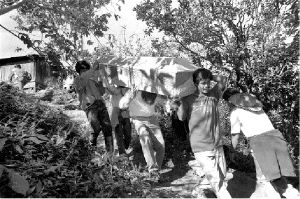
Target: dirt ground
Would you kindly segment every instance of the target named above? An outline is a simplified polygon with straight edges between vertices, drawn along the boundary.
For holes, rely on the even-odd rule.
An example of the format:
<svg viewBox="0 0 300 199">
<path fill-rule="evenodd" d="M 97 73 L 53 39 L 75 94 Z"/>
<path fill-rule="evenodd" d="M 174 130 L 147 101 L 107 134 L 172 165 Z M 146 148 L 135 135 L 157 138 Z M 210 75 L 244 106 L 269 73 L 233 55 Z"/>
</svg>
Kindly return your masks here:
<svg viewBox="0 0 300 199">
<path fill-rule="evenodd" d="M 162 182 L 157 184 L 153 185 L 150 197 L 161 198 L 215 198 L 215 196 L 206 180 L 204 178 L 197 175 L 194 169 L 189 166 L 189 162 L 194 158 L 189 154 L 180 153 L 173 156 L 168 156 L 165 161 L 161 172 L 161 176 Z M 265 191 L 264 185 L 257 183 L 256 184 L 255 173 L 244 173 L 230 168 L 225 179 L 228 185 L 227 189 L 233 198 L 264 198 L 268 197 Z M 68 116 L 75 122 L 80 124 L 84 132 L 90 133 L 92 130 L 88 123 L 84 112 L 80 110 L 62 110 Z M 133 136 L 136 147 L 134 147 L 131 153 L 132 159 L 137 166 L 141 167 L 145 166 L 145 163 L 141 149 L 138 143 L 137 135 Z M 99 146 L 104 146 L 103 138 L 100 134 L 98 141 Z M 116 149 L 116 140 L 114 143 Z"/>
</svg>

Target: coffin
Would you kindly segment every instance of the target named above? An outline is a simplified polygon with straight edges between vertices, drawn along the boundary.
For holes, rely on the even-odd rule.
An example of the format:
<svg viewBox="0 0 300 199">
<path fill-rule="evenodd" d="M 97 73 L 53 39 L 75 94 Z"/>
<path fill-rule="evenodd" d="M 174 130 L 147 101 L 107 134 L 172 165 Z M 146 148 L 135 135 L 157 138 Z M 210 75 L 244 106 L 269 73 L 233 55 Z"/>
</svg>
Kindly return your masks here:
<svg viewBox="0 0 300 199">
<path fill-rule="evenodd" d="M 182 58 L 166 57 L 131 57 L 123 58 L 111 57 L 109 58 L 105 58 L 98 60 L 99 66 L 105 68 L 108 74 L 110 81 L 115 84 L 121 86 L 129 87 L 134 84 L 138 90 L 146 91 L 172 97 L 183 97 L 193 93 L 196 89 L 193 83 L 192 78 L 192 72 L 198 68 L 186 59 Z"/>
</svg>

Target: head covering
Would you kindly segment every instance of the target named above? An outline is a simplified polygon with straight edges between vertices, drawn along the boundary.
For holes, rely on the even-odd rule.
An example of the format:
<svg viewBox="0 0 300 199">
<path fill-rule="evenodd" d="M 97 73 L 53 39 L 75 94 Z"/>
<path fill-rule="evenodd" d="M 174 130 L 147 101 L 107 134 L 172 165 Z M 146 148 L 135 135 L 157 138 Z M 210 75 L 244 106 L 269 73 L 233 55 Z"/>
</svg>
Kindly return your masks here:
<svg viewBox="0 0 300 199">
<path fill-rule="evenodd" d="M 237 93 L 239 94 L 232 95 L 229 99 L 228 101 L 234 105 L 240 108 L 242 108 L 248 110 L 257 112 L 258 111 L 262 111 L 263 104 L 255 97 L 247 93 Z"/>
</svg>

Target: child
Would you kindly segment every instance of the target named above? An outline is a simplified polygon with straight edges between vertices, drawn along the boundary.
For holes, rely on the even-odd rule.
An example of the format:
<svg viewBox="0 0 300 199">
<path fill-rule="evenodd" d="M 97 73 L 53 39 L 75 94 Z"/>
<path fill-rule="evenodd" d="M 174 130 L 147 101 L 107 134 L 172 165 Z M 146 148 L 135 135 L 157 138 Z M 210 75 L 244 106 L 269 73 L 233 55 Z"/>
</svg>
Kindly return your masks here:
<svg viewBox="0 0 300 199">
<path fill-rule="evenodd" d="M 158 118 L 155 112 L 155 108 L 156 104 L 162 102 L 163 99 L 156 94 L 143 91 L 136 91 L 134 88 L 126 93 L 124 97 L 120 101 L 120 109 L 129 108 L 130 117 L 132 118 L 135 129 L 137 132 L 142 147 L 144 158 L 145 158 L 150 176 L 154 176 L 155 180 L 159 180 L 159 171 L 161 167 L 164 158 L 165 150 L 165 144 L 161 130 L 159 124 Z"/>
<path fill-rule="evenodd" d="M 273 198 L 280 198 L 280 196 L 274 189 L 271 184 L 284 196 L 287 198 L 299 198 L 299 192 L 289 184 L 284 176 L 295 176 L 294 168 L 290 157 L 288 151 L 287 143 L 279 130 L 275 129 L 268 117 L 262 108 L 262 104 L 257 102 L 258 100 L 254 97 L 248 94 L 241 94 L 237 91 L 233 89 L 227 89 L 223 98 L 231 103 L 232 109 L 230 115 L 232 142 L 233 147 L 236 148 L 238 141 L 239 135 L 241 132 L 250 140 L 250 146 L 253 151 L 257 163 L 266 179 L 266 189 Z"/>
<path fill-rule="evenodd" d="M 78 95 L 80 103 L 79 105 L 85 112 L 93 130 L 91 141 L 92 146 L 97 146 L 97 139 L 101 129 L 104 135 L 106 151 L 112 153 L 113 153 L 114 149 L 113 144 L 112 129 L 110 120 L 106 106 L 103 97 L 102 97 L 104 93 L 101 89 L 100 83 L 104 80 L 100 79 L 99 83 L 93 76 L 100 72 L 90 69 L 90 64 L 84 60 L 82 61 L 78 61 L 75 66 L 76 72 L 78 72 L 80 76 L 76 77 L 74 81 L 75 89 Z"/>
<path fill-rule="evenodd" d="M 177 111 L 178 118 L 183 121 L 187 118 L 189 122 L 190 138 L 191 147 L 196 160 L 202 168 L 206 177 L 213 189 L 213 190 L 218 198 L 232 198 L 224 185 L 224 179 L 226 175 L 226 165 L 222 143 L 220 138 L 219 125 L 219 114 L 217 106 L 218 101 L 222 94 L 222 91 L 225 87 L 227 78 L 220 76 L 213 76 L 209 70 L 202 68 L 196 70 L 193 74 L 193 81 L 197 89 L 193 94 L 171 103 L 174 110 Z M 212 79 L 218 83 L 211 89 L 211 83 Z"/>
</svg>

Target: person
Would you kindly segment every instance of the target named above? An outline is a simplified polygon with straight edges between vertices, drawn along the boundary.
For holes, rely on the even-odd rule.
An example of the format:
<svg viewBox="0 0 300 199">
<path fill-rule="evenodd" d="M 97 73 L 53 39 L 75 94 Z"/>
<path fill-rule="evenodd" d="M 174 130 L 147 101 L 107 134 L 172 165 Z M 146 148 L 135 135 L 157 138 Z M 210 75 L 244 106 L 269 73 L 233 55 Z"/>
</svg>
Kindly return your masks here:
<svg viewBox="0 0 300 199">
<path fill-rule="evenodd" d="M 171 103 L 172 109 L 176 111 L 179 119 L 183 121 L 187 118 L 190 133 L 189 137 L 192 150 L 197 161 L 205 174 L 206 179 L 208 180 L 214 192 L 218 198 L 232 198 L 226 188 L 224 181 L 226 174 L 226 165 L 219 128 L 219 114 L 217 106 L 218 101 L 221 97 L 226 84 L 227 78 L 223 76 L 212 75 L 211 71 L 204 68 L 201 68 L 194 71 L 193 76 L 193 81 L 197 89 L 196 89 L 195 93 L 178 100 L 173 100 Z M 213 79 L 217 83 L 213 86 L 210 84 Z"/>
<path fill-rule="evenodd" d="M 27 72 L 22 69 L 20 64 L 16 64 L 18 65 L 15 65 L 8 78 L 10 82 L 21 90 L 23 90 L 24 85 L 30 81 L 31 80 L 31 76 L 30 73 Z"/>
<path fill-rule="evenodd" d="M 187 127 L 187 121 L 182 121 L 178 119 L 177 113 L 173 113 L 175 112 L 173 110 L 171 114 L 172 127 L 177 138 L 182 141 L 186 141 L 188 139 L 188 135 L 189 131 Z"/>
<path fill-rule="evenodd" d="M 165 151 L 165 144 L 164 140 L 159 124 L 159 120 L 157 115 L 155 111 L 155 108 L 159 103 L 164 104 L 164 99 L 162 96 L 158 96 L 157 94 L 144 91 L 138 91 L 134 88 L 126 93 L 120 100 L 120 109 L 129 108 L 130 117 L 131 117 L 136 131 L 139 137 L 140 144 L 141 144 L 144 157 L 147 164 L 147 168 L 149 173 L 152 180 L 158 181 L 160 176 L 159 171 L 161 168 L 163 162 Z"/>
<path fill-rule="evenodd" d="M 77 62 L 75 66 L 76 72 L 79 73 L 79 76 L 75 78 L 74 83 L 75 89 L 78 95 L 79 100 L 81 109 L 84 110 L 93 130 L 93 132 L 90 140 L 92 145 L 95 146 L 97 145 L 97 139 L 101 131 L 103 132 L 105 143 L 106 152 L 113 153 L 114 151 L 112 132 L 112 128 L 106 105 L 104 100 L 102 96 L 103 96 L 104 92 L 102 83 L 105 81 L 105 76 L 95 76 L 100 72 L 90 68 L 92 67 L 90 65 L 87 61 L 83 60 Z"/>
<path fill-rule="evenodd" d="M 262 173 L 265 179 L 265 186 L 268 193 L 273 198 L 281 198 L 278 192 L 287 198 L 300 198 L 299 192 L 290 184 L 285 176 L 296 176 L 293 164 L 289 154 L 287 144 L 282 134 L 279 130 L 275 129 L 267 114 L 263 111 L 261 103 L 251 103 L 251 101 L 258 101 L 255 97 L 245 93 L 242 94 L 233 88 L 225 90 L 223 98 L 231 104 L 230 120 L 231 126 L 232 144 L 234 149 L 237 146 L 240 133 L 243 133 L 249 140 L 250 147 L 253 151 L 254 157 L 256 164 L 257 170 L 261 170 Z"/>
<path fill-rule="evenodd" d="M 129 114 L 129 110 L 127 108 L 123 109 L 120 109 L 119 106 L 120 99 L 125 95 L 129 88 L 127 88 L 122 86 L 118 86 L 116 87 L 108 87 L 107 90 L 111 96 L 110 100 L 111 100 L 112 105 L 111 118 L 112 129 L 113 128 L 115 132 L 115 135 L 118 147 L 119 155 L 124 154 L 126 154 L 125 150 L 129 148 L 131 140 L 131 131 L 132 131 L 130 118 Z"/>
</svg>

